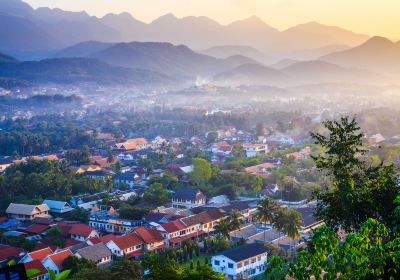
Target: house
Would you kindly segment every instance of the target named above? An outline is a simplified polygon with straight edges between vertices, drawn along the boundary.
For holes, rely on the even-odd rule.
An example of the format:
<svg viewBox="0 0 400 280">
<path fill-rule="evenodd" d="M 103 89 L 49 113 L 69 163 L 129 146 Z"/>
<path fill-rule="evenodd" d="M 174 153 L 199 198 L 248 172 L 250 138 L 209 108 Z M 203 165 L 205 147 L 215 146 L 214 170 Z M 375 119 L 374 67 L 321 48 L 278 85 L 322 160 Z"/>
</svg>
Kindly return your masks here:
<svg viewBox="0 0 400 280">
<path fill-rule="evenodd" d="M 102 170 L 102 168 L 100 166 L 96 165 L 81 165 L 81 166 L 73 168 L 76 174 L 81 174 L 87 172 Z"/>
<path fill-rule="evenodd" d="M 50 209 L 50 212 L 55 213 L 62 214 L 73 210 L 73 209 L 68 202 L 63 201 L 47 200 L 47 199 L 43 201 L 43 204 L 47 204 Z"/>
<path fill-rule="evenodd" d="M 29 234 L 35 235 L 39 234 L 43 234 L 47 232 L 50 228 L 48 225 L 36 224 L 34 223 L 26 228 L 25 232 Z"/>
<path fill-rule="evenodd" d="M 19 204 L 11 203 L 6 210 L 8 217 L 14 218 L 20 220 L 32 220 L 36 217 L 44 217 L 49 216 L 49 207 L 45 204 L 37 205 Z"/>
<path fill-rule="evenodd" d="M 142 226 L 138 227 L 137 226 L 134 230 L 137 235 L 144 241 L 144 249 L 147 251 L 155 251 L 163 249 L 165 246 L 164 239 L 160 232 L 155 228 L 149 229 L 146 228 Z"/>
<path fill-rule="evenodd" d="M 28 262 L 24 263 L 24 267 L 26 271 L 29 270 L 33 270 L 37 271 L 36 273 L 29 277 L 31 278 L 28 279 L 35 280 L 44 280 L 48 278 L 48 274 L 47 270 L 39 260 L 35 260 Z"/>
<path fill-rule="evenodd" d="M 257 144 L 247 143 L 242 145 L 243 148 L 246 153 L 246 157 L 255 157 L 263 154 L 267 154 L 268 152 L 268 145 L 266 144 Z"/>
<path fill-rule="evenodd" d="M 0 173 L 2 172 L 8 167 L 12 164 L 13 164 L 13 158 L 11 157 L 5 157 L 7 158 L 0 159 Z"/>
<path fill-rule="evenodd" d="M 187 189 L 180 188 L 173 194 L 172 199 L 172 206 L 175 208 L 191 208 L 198 207 L 206 204 L 206 198 L 204 194 L 199 190 L 192 189 L 186 188 Z"/>
<path fill-rule="evenodd" d="M 270 171 L 275 168 L 276 168 L 276 165 L 272 163 L 264 163 L 260 164 L 252 166 L 245 168 L 245 172 L 249 174 L 261 176 L 266 177 L 264 176 L 268 176 L 272 173 Z"/>
<path fill-rule="evenodd" d="M 134 150 L 136 151 L 148 148 L 150 146 L 145 138 L 132 138 L 134 139 L 129 139 L 124 142 L 120 143 L 116 143 L 113 147 L 115 149 L 128 151 L 129 150 Z"/>
<path fill-rule="evenodd" d="M 206 211 L 180 219 L 180 220 L 187 228 L 187 234 L 196 234 L 196 237 L 206 233 L 208 234 L 214 230 L 214 226 L 222 219 L 226 216 L 222 210 L 218 209 L 214 209 Z"/>
<path fill-rule="evenodd" d="M 124 235 L 115 238 L 109 241 L 106 245 L 111 251 L 115 256 L 120 257 L 132 258 L 136 258 L 142 255 L 144 246 L 144 243 L 142 239 L 135 233 L 129 233 Z"/>
<path fill-rule="evenodd" d="M 23 249 L 6 245 L 1 245 L 0 243 L 0 268 L 1 266 L 1 265 L 12 259 L 15 259 L 21 257 L 23 254 Z"/>
<path fill-rule="evenodd" d="M 75 255 L 80 258 L 84 258 L 94 262 L 95 263 L 99 266 L 101 266 L 110 263 L 112 260 L 112 254 L 110 250 L 107 246 L 102 243 L 97 243 L 97 244 L 79 249 L 76 251 Z"/>
<path fill-rule="evenodd" d="M 91 195 L 87 194 L 88 195 L 82 195 L 76 196 L 71 198 L 69 202 L 72 207 L 76 207 L 78 206 L 85 209 L 90 210 L 91 208 L 109 194 L 108 193 L 106 190 L 105 192 L 103 192 Z"/>
<path fill-rule="evenodd" d="M 134 228 L 143 224 L 143 220 L 132 220 L 120 218 L 118 213 L 110 213 L 104 210 L 93 212 L 89 214 L 89 225 L 99 230 L 111 233 L 126 233 L 131 232 Z"/>
<path fill-rule="evenodd" d="M 118 160 L 125 161 L 132 161 L 134 160 L 134 156 L 128 153 L 122 153 L 117 155 Z"/>
<path fill-rule="evenodd" d="M 160 232 L 164 239 L 165 244 L 168 246 L 174 246 L 178 244 L 184 240 L 188 238 L 186 236 L 185 238 L 187 226 L 184 224 L 179 220 L 175 220 L 161 225 L 157 228 L 159 232 Z"/>
<path fill-rule="evenodd" d="M 96 170 L 92 171 L 87 171 L 84 173 L 87 177 L 95 180 L 99 180 L 104 181 L 111 178 L 112 177 L 112 173 L 108 171 L 104 170 Z"/>
<path fill-rule="evenodd" d="M 98 237 L 99 235 L 96 229 L 90 226 L 83 224 L 73 224 L 70 229 L 68 233 L 70 235 L 71 239 L 79 241 L 85 241 L 90 238 L 93 237 Z"/>
<path fill-rule="evenodd" d="M 212 262 L 212 269 L 216 272 L 221 272 L 225 274 L 226 278 L 234 280 L 239 279 L 246 279 L 251 278 L 257 275 L 264 273 L 266 269 L 267 255 L 267 248 L 257 243 L 247 244 L 236 247 L 222 252 L 212 257 L 211 264 Z"/>
<path fill-rule="evenodd" d="M 140 179 L 138 175 L 132 172 L 127 172 L 119 174 L 114 178 L 114 187 L 118 188 L 123 184 L 130 188 L 133 188 L 138 180 Z"/>
<path fill-rule="evenodd" d="M 40 261 L 41 261 L 46 257 L 49 255 L 53 254 L 53 252 L 49 247 L 45 247 L 47 248 L 40 249 L 26 254 L 19 262 L 21 263 L 25 263 L 37 260 Z"/>
<path fill-rule="evenodd" d="M 211 147 L 211 152 L 215 154 L 220 153 L 226 156 L 230 154 L 232 151 L 232 146 L 225 141 L 221 141 L 221 142 L 214 143 Z"/>
<path fill-rule="evenodd" d="M 71 251 L 67 249 L 53 254 L 48 256 L 43 259 L 42 263 L 44 267 L 48 270 L 53 270 L 57 276 L 64 268 L 63 265 L 64 260 L 70 256 L 72 255 Z"/>
</svg>

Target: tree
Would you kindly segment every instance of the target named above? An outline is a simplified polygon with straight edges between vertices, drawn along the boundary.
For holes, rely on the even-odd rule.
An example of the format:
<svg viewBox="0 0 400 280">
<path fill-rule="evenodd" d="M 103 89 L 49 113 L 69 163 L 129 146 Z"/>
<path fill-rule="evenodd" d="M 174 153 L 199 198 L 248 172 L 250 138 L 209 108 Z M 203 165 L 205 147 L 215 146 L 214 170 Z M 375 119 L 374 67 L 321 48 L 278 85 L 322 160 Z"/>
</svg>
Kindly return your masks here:
<svg viewBox="0 0 400 280">
<path fill-rule="evenodd" d="M 224 238 L 229 238 L 230 228 L 230 226 L 227 220 L 223 219 L 222 219 L 215 225 L 214 230 L 215 228 L 215 233 L 219 235 Z"/>
<path fill-rule="evenodd" d="M 270 272 L 282 277 L 268 279 L 285 279 L 286 275 L 290 275 L 296 279 L 309 279 L 313 278 L 318 280 L 322 279 L 399 279 L 400 275 L 400 237 L 391 238 L 388 230 L 385 225 L 374 219 L 369 219 L 362 224 L 359 231 L 348 234 L 342 243 L 335 231 L 326 226 L 316 229 L 310 243 L 310 248 L 299 252 L 299 255 L 294 263 L 286 263 L 277 257 L 269 259 L 269 263 L 266 271 L 267 279 Z"/>
<path fill-rule="evenodd" d="M 282 209 L 282 210 L 278 212 L 277 221 L 277 228 L 282 231 L 282 232 L 293 240 L 300 237 L 299 231 L 301 226 L 303 223 L 302 218 L 300 213 L 294 209 Z M 292 251 L 295 251 L 293 247 Z M 292 257 L 293 255 L 294 252 L 292 252 Z"/>
<path fill-rule="evenodd" d="M 136 220 L 140 220 L 146 215 L 149 213 L 149 209 L 139 208 L 126 203 L 122 204 L 119 210 L 120 217 L 126 219 Z"/>
<path fill-rule="evenodd" d="M 84 258 L 79 258 L 74 255 L 71 255 L 63 261 L 63 265 L 64 269 L 67 269 L 71 271 L 71 274 L 74 274 L 81 270 L 86 269 L 92 269 L 96 267 L 96 263 L 93 262 Z"/>
<path fill-rule="evenodd" d="M 257 123 L 255 130 L 256 132 L 256 136 L 264 136 L 266 132 L 266 131 L 262 123 Z"/>
<path fill-rule="evenodd" d="M 329 177 L 332 187 L 318 192 L 315 197 L 318 202 L 316 209 L 317 217 L 324 220 L 327 225 L 335 229 L 342 228 L 348 231 L 358 229 L 363 222 L 369 218 L 375 218 L 386 225 L 390 224 L 395 206 L 394 201 L 399 191 L 399 185 L 397 181 L 397 173 L 395 168 L 392 164 L 388 165 L 381 164 L 372 166 L 368 164 L 368 151 L 363 145 L 362 140 L 363 136 L 355 118 L 341 117 L 340 121 L 327 121 L 323 123 L 328 132 L 327 136 L 317 133 L 311 134 L 317 144 L 321 146 L 324 151 L 313 158 L 318 169 Z"/>
<path fill-rule="evenodd" d="M 237 210 L 232 210 L 229 214 L 227 218 L 228 227 L 229 231 L 231 231 L 240 230 L 243 223 L 242 216 L 242 214 Z"/>
<path fill-rule="evenodd" d="M 147 201 L 157 206 L 162 205 L 168 202 L 169 200 L 169 195 L 166 189 L 165 189 L 161 183 L 153 183 L 145 189 L 144 193 L 144 197 L 145 201 Z"/>
<path fill-rule="evenodd" d="M 266 229 L 266 224 L 274 222 L 275 219 L 277 215 L 277 211 L 280 207 L 277 203 L 273 202 L 269 197 L 264 197 L 263 199 L 258 202 L 257 212 L 255 215 L 256 220 L 257 220 L 262 223 L 264 223 L 264 229 Z M 266 241 L 266 230 L 264 230 L 264 244 Z"/>
<path fill-rule="evenodd" d="M 260 176 L 252 176 L 251 182 L 253 190 L 258 193 L 262 191 L 263 184 L 262 179 L 262 177 Z"/>
<path fill-rule="evenodd" d="M 216 132 L 209 132 L 207 135 L 206 140 L 208 144 L 214 143 L 218 138 L 218 133 Z"/>
<path fill-rule="evenodd" d="M 132 280 L 141 279 L 142 275 L 142 269 L 140 265 L 136 262 L 125 259 L 120 259 L 122 260 L 115 261 L 111 267 L 110 269 L 112 275 L 114 279 L 127 280 Z"/>
<path fill-rule="evenodd" d="M 206 185 L 211 177 L 212 172 L 211 171 L 211 165 L 207 160 L 200 158 L 195 158 L 192 160 L 193 170 L 190 174 L 190 177 L 192 181 L 195 185 Z"/>
</svg>

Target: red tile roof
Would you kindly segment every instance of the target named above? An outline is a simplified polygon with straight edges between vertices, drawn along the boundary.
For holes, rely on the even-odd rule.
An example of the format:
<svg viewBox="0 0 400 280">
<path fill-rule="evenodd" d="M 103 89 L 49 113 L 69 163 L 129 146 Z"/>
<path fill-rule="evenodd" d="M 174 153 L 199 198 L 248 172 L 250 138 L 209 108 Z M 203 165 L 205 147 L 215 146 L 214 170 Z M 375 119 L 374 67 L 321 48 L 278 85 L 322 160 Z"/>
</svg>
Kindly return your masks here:
<svg viewBox="0 0 400 280">
<path fill-rule="evenodd" d="M 174 221 L 172 221 L 165 224 L 161 225 L 165 230 L 167 233 L 171 233 L 186 229 L 186 228 L 187 227 L 178 220 Z"/>
<path fill-rule="evenodd" d="M 143 244 L 143 240 L 136 234 L 132 233 L 129 233 L 122 236 L 116 237 L 115 239 L 111 240 L 122 250 L 135 246 L 142 244 Z"/>
<path fill-rule="evenodd" d="M 151 229 L 146 229 L 145 227 L 141 226 L 139 227 L 137 227 L 134 229 L 137 234 L 143 239 L 145 243 L 149 244 L 151 243 L 164 241 L 162 236 L 155 228 Z"/>
<path fill-rule="evenodd" d="M 39 250 L 33 251 L 27 254 L 33 259 L 31 260 L 37 260 L 41 261 L 47 256 L 53 254 L 53 251 L 48 247 L 44 248 Z"/>
<path fill-rule="evenodd" d="M 100 238 L 101 237 L 92 237 L 87 240 L 89 241 L 94 245 L 102 242 Z"/>
<path fill-rule="evenodd" d="M 28 233 L 35 234 L 40 234 L 48 230 L 50 226 L 38 224 L 32 224 L 32 225 L 28 227 L 25 231 Z"/>
<path fill-rule="evenodd" d="M 73 224 L 68 233 L 72 235 L 82 236 L 84 237 L 88 237 L 94 229 L 93 227 L 83 224 Z"/>
<path fill-rule="evenodd" d="M 108 241 L 115 239 L 117 237 L 113 234 L 108 234 L 106 235 L 105 235 L 101 237 L 100 236 L 101 243 L 102 241 L 105 245 Z"/>
<path fill-rule="evenodd" d="M 39 276 L 44 275 L 48 272 L 47 271 L 45 267 L 43 265 L 39 260 L 35 260 L 30 262 L 24 263 L 25 270 L 26 270 L 32 269 L 39 270 L 39 272 L 31 276 L 32 279 Z"/>
<path fill-rule="evenodd" d="M 63 265 L 62 265 L 65 259 L 69 257 L 69 256 L 73 254 L 69 251 L 71 250 L 66 250 L 50 255 L 49 257 L 60 270 L 64 269 L 63 268 Z"/>
<path fill-rule="evenodd" d="M 64 244 L 64 248 L 66 248 L 82 243 L 81 241 L 74 240 L 70 239 L 66 239 Z"/>
<path fill-rule="evenodd" d="M 3 261 L 7 260 L 10 258 L 14 257 L 18 257 L 23 251 L 23 249 L 9 246 L 4 246 L 6 247 L 0 247 L 0 262 Z"/>
</svg>

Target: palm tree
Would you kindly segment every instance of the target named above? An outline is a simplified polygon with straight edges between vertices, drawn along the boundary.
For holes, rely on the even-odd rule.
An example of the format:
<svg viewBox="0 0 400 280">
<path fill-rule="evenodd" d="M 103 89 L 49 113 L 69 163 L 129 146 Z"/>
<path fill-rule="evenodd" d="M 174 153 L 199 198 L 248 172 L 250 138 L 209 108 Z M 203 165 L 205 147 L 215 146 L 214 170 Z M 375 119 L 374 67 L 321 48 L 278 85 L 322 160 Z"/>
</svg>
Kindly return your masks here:
<svg viewBox="0 0 400 280">
<path fill-rule="evenodd" d="M 277 211 L 278 211 L 280 207 L 277 203 L 273 201 L 268 197 L 264 197 L 263 199 L 258 202 L 258 210 L 256 214 L 255 215 L 256 220 L 262 223 L 264 223 L 264 244 L 266 241 L 266 232 L 265 228 L 267 223 L 274 223 L 277 215 Z"/>
<path fill-rule="evenodd" d="M 216 224 L 214 228 L 216 233 L 225 238 L 229 238 L 230 228 L 229 230 L 229 225 L 226 219 L 222 219 Z"/>
<path fill-rule="evenodd" d="M 292 239 L 294 244 L 294 239 L 300 237 L 299 231 L 303 223 L 302 217 L 300 213 L 294 209 L 284 211 L 284 212 L 283 218 L 282 216 L 281 226 L 283 233 Z"/>
<path fill-rule="evenodd" d="M 229 226 L 229 230 L 231 231 L 240 230 L 242 223 L 243 225 L 242 214 L 237 210 L 232 210 L 229 215 L 227 219 L 228 224 Z"/>
</svg>

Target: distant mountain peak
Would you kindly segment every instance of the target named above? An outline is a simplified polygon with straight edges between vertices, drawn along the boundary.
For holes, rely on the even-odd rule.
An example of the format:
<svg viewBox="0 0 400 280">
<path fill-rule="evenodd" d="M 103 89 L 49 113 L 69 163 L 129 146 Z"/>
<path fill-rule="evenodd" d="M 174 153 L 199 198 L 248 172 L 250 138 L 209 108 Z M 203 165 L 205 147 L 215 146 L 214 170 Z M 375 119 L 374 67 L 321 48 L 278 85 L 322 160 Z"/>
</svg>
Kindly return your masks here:
<svg viewBox="0 0 400 280">
<path fill-rule="evenodd" d="M 153 23 L 162 22 L 160 23 L 171 21 L 175 21 L 179 19 L 172 13 L 168 13 L 164 15 L 163 15 L 156 19 L 151 23 Z"/>
<path fill-rule="evenodd" d="M 373 37 L 372 37 L 363 44 L 364 45 L 372 45 L 376 46 L 389 45 L 394 45 L 394 42 L 385 37 L 379 36 L 375 36 Z"/>
</svg>

